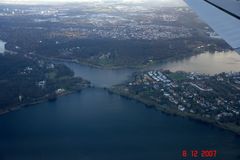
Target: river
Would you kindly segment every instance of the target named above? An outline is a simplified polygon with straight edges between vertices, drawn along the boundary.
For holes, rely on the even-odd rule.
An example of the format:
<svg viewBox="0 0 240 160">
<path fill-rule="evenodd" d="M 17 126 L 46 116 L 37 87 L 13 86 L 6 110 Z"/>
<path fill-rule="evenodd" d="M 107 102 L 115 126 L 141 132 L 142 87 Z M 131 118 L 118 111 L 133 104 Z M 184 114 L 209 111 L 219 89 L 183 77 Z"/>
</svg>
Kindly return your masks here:
<svg viewBox="0 0 240 160">
<path fill-rule="evenodd" d="M 75 74 L 75 76 L 78 76 L 90 81 L 94 86 L 101 87 L 110 87 L 117 84 L 121 83 L 127 80 L 132 74 L 132 73 L 137 70 L 131 69 L 118 69 L 114 70 L 106 69 L 102 69 L 90 67 L 84 65 L 80 65 L 75 63 L 63 63 L 67 66 L 73 70 Z"/>
<path fill-rule="evenodd" d="M 194 56 L 180 60 L 163 63 L 159 65 L 155 65 L 143 70 L 158 69 L 169 70 L 174 71 L 178 71 L 195 72 L 208 74 L 212 75 L 223 72 L 229 72 L 233 71 L 236 72 L 240 72 L 240 54 L 233 51 L 226 52 L 219 52 L 211 53 L 207 52 Z M 63 63 L 74 71 L 75 76 L 79 76 L 85 79 L 90 81 L 94 86 L 101 87 L 110 87 L 113 85 L 121 83 L 125 81 L 130 77 L 133 72 L 138 71 L 134 69 L 120 69 L 114 70 L 102 69 L 94 68 L 74 63 Z"/>
<path fill-rule="evenodd" d="M 4 115 L 0 117 L 0 160 L 75 160 L 77 159 L 86 160 L 176 160 L 181 159 L 181 150 L 186 149 L 192 150 L 195 149 L 199 150 L 213 149 L 217 150 L 217 156 L 216 160 L 233 160 L 240 159 L 240 137 L 228 132 L 209 125 L 179 117 L 169 116 L 146 106 L 133 100 L 128 99 L 109 93 L 100 87 L 108 87 L 126 80 L 134 70 L 101 70 L 75 64 L 67 63 L 74 71 L 76 76 L 80 76 L 91 81 L 96 86 L 101 88 L 94 88 L 86 89 L 81 92 L 58 98 L 55 102 L 47 102 Z M 172 62 L 172 64 L 188 63 L 193 60 L 191 59 L 176 62 Z M 235 55 L 237 58 L 232 60 L 232 62 L 238 61 L 239 56 Z M 219 67 L 215 72 L 222 71 Z M 224 54 L 227 60 L 229 54 Z M 219 57 L 216 52 L 214 57 Z M 193 71 L 191 66 L 188 71 Z M 223 56 L 220 52 L 219 56 Z M 169 66 L 168 62 L 165 66 Z M 198 71 L 202 70 L 198 67 Z"/>
</svg>

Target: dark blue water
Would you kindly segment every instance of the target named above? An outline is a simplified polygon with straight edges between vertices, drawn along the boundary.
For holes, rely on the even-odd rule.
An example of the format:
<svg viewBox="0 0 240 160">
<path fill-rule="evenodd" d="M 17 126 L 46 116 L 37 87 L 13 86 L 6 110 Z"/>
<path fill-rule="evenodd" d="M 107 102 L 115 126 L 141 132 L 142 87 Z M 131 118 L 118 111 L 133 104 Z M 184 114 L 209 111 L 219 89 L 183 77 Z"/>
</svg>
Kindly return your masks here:
<svg viewBox="0 0 240 160">
<path fill-rule="evenodd" d="M 47 102 L 4 115 L 0 117 L 0 159 L 3 160 L 169 160 L 177 160 L 181 159 L 181 149 L 216 149 L 219 153 L 217 160 L 234 160 L 239 159 L 240 151 L 240 138 L 229 132 L 212 127 L 208 125 L 182 118 L 170 116 L 161 113 L 132 100 L 125 99 L 117 95 L 110 94 L 106 91 L 102 89 L 87 89 L 79 93 L 58 98 L 57 102 Z"/>
</svg>

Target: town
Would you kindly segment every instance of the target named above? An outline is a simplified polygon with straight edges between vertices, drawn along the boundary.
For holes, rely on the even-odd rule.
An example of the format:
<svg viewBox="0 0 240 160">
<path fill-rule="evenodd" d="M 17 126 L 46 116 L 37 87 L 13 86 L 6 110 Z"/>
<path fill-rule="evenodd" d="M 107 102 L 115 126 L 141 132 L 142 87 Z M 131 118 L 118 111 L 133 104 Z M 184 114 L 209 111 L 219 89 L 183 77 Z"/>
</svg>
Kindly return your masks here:
<svg viewBox="0 0 240 160">
<path fill-rule="evenodd" d="M 208 51 L 210 52 L 231 50 L 231 47 L 224 41 L 209 27 L 198 18 L 190 8 L 186 7 L 177 7 L 147 6 L 141 3 L 137 3 L 133 5 L 126 3 L 115 3 L 101 2 L 94 4 L 85 2 L 76 4 L 42 5 L 37 7 L 34 5 L 24 5 L 20 6 L 10 5 L 0 5 L 0 50 L 4 50 L 4 54 L 14 55 L 19 53 L 35 55 L 46 58 L 63 59 L 71 60 L 78 63 L 85 64 L 97 67 L 110 69 L 127 67 L 136 68 L 141 68 L 156 63 L 160 63 L 168 59 L 173 59 L 181 57 L 187 57 Z"/>
<path fill-rule="evenodd" d="M 192 32 L 194 32 L 194 26 L 184 24 L 180 22 L 183 19 L 185 15 L 190 14 L 194 15 L 190 9 L 186 7 L 170 8 L 153 8 L 143 7 L 141 4 L 134 6 L 124 4 L 114 5 L 109 4 L 106 6 L 100 3 L 95 6 L 89 6 L 89 3 L 84 3 L 81 7 L 81 12 L 77 11 L 75 7 L 69 6 L 44 6 L 37 8 L 35 6 L 23 7 L 19 8 L 12 6 L 4 6 L 0 7 L 0 17 L 6 17 L 10 18 L 17 17 L 29 17 L 29 23 L 36 23 L 39 27 L 28 27 L 34 29 L 43 30 L 47 29 L 43 26 L 47 23 L 54 25 L 65 25 L 66 27 L 61 28 L 57 27 L 49 33 L 49 37 L 57 37 L 62 36 L 70 38 L 78 38 L 82 39 L 87 38 L 106 38 L 122 40 L 134 39 L 141 40 L 175 39 L 192 37 Z M 214 32 L 209 28 L 203 29 L 213 36 Z M 74 14 L 68 10 L 74 10 Z"/>
<path fill-rule="evenodd" d="M 137 99 L 141 101 L 157 104 L 156 106 L 162 110 L 166 110 L 183 115 L 189 115 L 197 117 L 204 120 L 208 120 L 214 122 L 226 124 L 231 124 L 240 127 L 240 120 L 239 116 L 240 112 L 240 72 L 234 72 L 217 74 L 213 76 L 203 74 L 180 72 L 182 71 L 175 72 L 167 71 L 154 70 L 146 72 L 135 73 L 132 80 L 125 84 L 115 86 L 113 90 L 120 92 L 124 95 L 132 97 L 131 95 L 136 95 Z"/>
</svg>

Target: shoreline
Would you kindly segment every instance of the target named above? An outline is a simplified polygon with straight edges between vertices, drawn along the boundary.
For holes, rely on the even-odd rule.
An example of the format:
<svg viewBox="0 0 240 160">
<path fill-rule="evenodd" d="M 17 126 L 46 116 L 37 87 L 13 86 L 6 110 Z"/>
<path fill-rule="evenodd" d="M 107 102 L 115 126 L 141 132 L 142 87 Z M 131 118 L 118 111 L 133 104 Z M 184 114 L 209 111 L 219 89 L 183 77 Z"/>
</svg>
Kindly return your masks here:
<svg viewBox="0 0 240 160">
<path fill-rule="evenodd" d="M 35 105 L 40 104 L 46 102 L 51 102 L 51 100 L 49 99 L 50 98 L 45 96 L 40 98 L 39 99 L 32 102 L 22 104 L 11 107 L 8 108 L 8 109 L 1 111 L 0 112 L 0 116 L 3 116 L 9 113 L 21 110 L 22 109 L 29 107 L 33 107 Z M 57 99 L 57 98 L 65 96 L 79 92 L 80 92 L 84 89 L 92 87 L 90 86 L 88 87 L 86 87 L 80 90 L 77 90 L 67 91 L 63 93 L 56 96 L 56 101 Z"/>
<path fill-rule="evenodd" d="M 188 118 L 189 120 L 193 120 L 217 127 L 218 129 L 222 129 L 223 130 L 228 131 L 238 136 L 240 136 L 240 129 L 236 129 L 235 127 L 230 124 L 225 124 L 209 119 L 188 113 L 181 112 L 175 109 L 168 109 L 166 108 L 162 105 L 157 104 L 156 102 L 140 98 L 140 97 L 134 95 L 126 94 L 113 88 L 99 88 L 106 91 L 110 94 L 114 94 L 126 99 L 131 100 L 133 100 L 143 104 L 147 107 L 155 109 L 165 114 L 172 116 L 178 116 L 184 118 Z M 29 107 L 34 107 L 34 105 L 40 104 L 46 102 L 51 102 L 48 97 L 41 97 L 40 99 L 33 102 L 31 102 L 15 106 L 5 110 L 1 111 L 0 112 L 0 116 L 3 116 L 8 114 L 9 113 L 21 110 L 22 109 Z M 65 96 L 79 92 L 80 92 L 84 89 L 88 88 L 92 88 L 92 85 L 88 87 L 84 88 L 79 91 L 76 90 L 68 91 L 57 96 L 56 99 L 60 97 Z"/>
<path fill-rule="evenodd" d="M 190 54 L 182 54 L 177 56 L 169 57 L 164 59 L 158 60 L 156 60 L 152 63 L 147 64 L 143 65 L 125 66 L 127 65 L 113 66 L 106 66 L 94 64 L 90 62 L 85 62 L 84 60 L 72 59 L 59 58 L 53 57 L 49 57 L 36 54 L 33 55 L 46 60 L 63 62 L 72 63 L 76 64 L 90 67 L 98 69 L 112 70 L 129 69 L 147 70 L 152 68 L 153 67 L 158 67 L 166 63 L 173 62 L 187 58 L 189 58 L 202 54 L 209 51 L 205 51 L 203 52 Z M 224 52 L 235 51 L 230 49 L 224 49 L 226 50 L 221 50 L 213 52 L 213 54 L 216 52 Z"/>
<path fill-rule="evenodd" d="M 234 133 L 239 136 L 240 136 L 240 128 L 236 128 L 233 124 L 229 124 L 217 122 L 216 120 L 209 119 L 202 117 L 201 116 L 188 113 L 181 112 L 175 109 L 172 109 L 166 108 L 160 105 L 153 101 L 147 100 L 135 95 L 124 94 L 124 92 L 118 91 L 112 87 L 108 88 L 102 88 L 110 93 L 115 94 L 120 96 L 131 100 L 135 100 L 149 107 L 155 108 L 157 110 L 167 114 L 179 116 L 191 119 L 191 120 L 195 120 L 209 124 L 225 130 L 230 131 Z M 111 68 L 107 67 L 94 65 L 90 63 L 85 63 L 71 59 L 52 58 L 39 55 L 35 55 L 41 58 L 43 58 L 50 61 L 53 61 L 68 62 L 86 66 L 91 67 L 102 69 L 116 70 L 119 69 L 135 69 L 146 70 L 150 67 L 152 67 L 155 65 L 161 65 L 161 64 L 169 62 L 169 61 L 181 59 L 185 57 L 186 59 L 186 54 L 180 57 L 173 57 L 166 59 L 165 58 L 166 62 L 160 62 L 156 61 L 154 64 L 145 66 L 133 67 L 135 68 L 129 67 L 123 67 L 125 66 Z M 45 102 L 50 101 L 49 97 L 44 96 L 39 98 L 40 99 L 35 100 L 32 102 L 22 104 L 10 107 L 8 109 L 0 110 L 0 116 L 4 115 L 11 112 L 20 110 L 21 109 L 31 106 Z M 63 96 L 64 96 L 78 92 L 77 90 L 73 90 L 71 91 L 66 91 L 66 92 L 56 96 L 56 98 Z M 201 53 L 191 55 L 187 56 L 188 57 L 195 56 L 201 54 Z M 90 86 L 89 86 L 82 89 L 81 90 L 92 87 Z M 232 50 L 228 50 L 226 51 L 230 51 Z"/>
<path fill-rule="evenodd" d="M 209 119 L 202 117 L 201 116 L 188 113 L 181 112 L 175 109 L 168 109 L 172 107 L 166 108 L 162 105 L 157 104 L 156 102 L 144 99 L 138 96 L 127 94 L 125 94 L 125 93 L 115 89 L 116 88 L 106 88 L 107 91 L 111 94 L 115 94 L 127 99 L 134 100 L 145 105 L 148 107 L 156 109 L 156 110 L 168 115 L 177 116 L 190 119 L 191 120 L 193 120 L 211 125 L 223 130 L 228 131 L 238 136 L 240 136 L 240 128 L 236 129 L 232 124 L 226 124 L 218 122 L 214 120 Z"/>
</svg>

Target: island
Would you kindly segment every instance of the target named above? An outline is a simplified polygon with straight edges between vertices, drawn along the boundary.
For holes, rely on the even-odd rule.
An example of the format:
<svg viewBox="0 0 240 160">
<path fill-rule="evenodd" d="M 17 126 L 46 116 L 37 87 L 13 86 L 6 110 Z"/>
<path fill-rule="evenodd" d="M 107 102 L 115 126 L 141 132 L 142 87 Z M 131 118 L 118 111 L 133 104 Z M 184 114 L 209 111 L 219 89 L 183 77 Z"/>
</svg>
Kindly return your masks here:
<svg viewBox="0 0 240 160">
<path fill-rule="evenodd" d="M 166 70 L 151 70 L 149 71 L 137 72 L 133 74 L 131 79 L 127 82 L 122 84 L 116 85 L 109 89 L 109 92 L 115 93 L 125 97 L 134 99 L 163 112 L 175 115 L 186 117 L 215 125 L 216 126 L 232 131 L 240 136 L 240 72 L 221 73 L 214 75 L 199 74 L 194 72 L 190 73 L 178 71 L 179 72 L 173 72 Z"/>
</svg>

